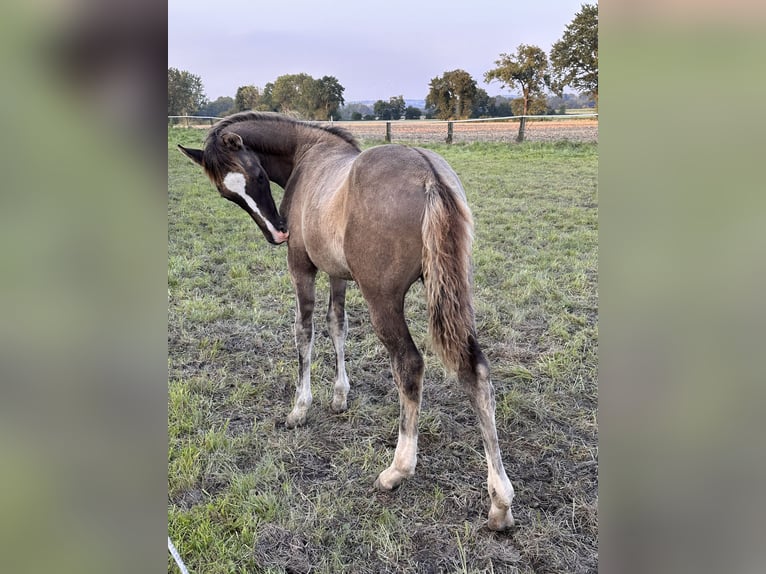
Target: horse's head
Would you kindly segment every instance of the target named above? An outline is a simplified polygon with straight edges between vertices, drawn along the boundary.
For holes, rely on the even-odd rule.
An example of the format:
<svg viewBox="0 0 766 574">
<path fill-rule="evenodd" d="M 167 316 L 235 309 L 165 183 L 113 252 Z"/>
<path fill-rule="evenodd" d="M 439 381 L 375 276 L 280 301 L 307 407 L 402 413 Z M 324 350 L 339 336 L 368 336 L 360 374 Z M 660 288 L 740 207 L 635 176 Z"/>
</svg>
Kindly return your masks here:
<svg viewBox="0 0 766 574">
<path fill-rule="evenodd" d="M 258 156 L 245 145 L 240 135 L 233 132 L 225 132 L 206 142 L 205 150 L 194 149 L 177 146 L 184 154 L 202 167 L 213 182 L 222 196 L 238 205 L 249 214 L 259 227 L 268 241 L 273 244 L 281 244 L 288 240 L 289 233 L 284 220 L 279 214 L 272 195 L 268 175 L 262 166 Z"/>
</svg>

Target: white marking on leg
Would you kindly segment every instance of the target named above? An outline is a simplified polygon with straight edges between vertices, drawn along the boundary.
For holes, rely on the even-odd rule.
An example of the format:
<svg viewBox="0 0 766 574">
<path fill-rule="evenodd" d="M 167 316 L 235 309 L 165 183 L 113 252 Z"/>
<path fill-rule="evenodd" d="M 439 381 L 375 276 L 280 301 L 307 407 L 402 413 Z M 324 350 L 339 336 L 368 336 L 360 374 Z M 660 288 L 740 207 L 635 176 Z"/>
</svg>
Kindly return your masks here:
<svg viewBox="0 0 766 574">
<path fill-rule="evenodd" d="M 223 184 L 229 191 L 241 197 L 255 214 L 263 221 L 274 239 L 278 243 L 282 243 L 288 239 L 289 233 L 278 231 L 268 219 L 263 216 L 255 201 L 246 192 L 246 180 L 244 174 L 237 172 L 230 172 L 224 177 Z"/>
<path fill-rule="evenodd" d="M 400 430 L 396 449 L 394 457 L 393 466 L 405 477 L 410 477 L 414 474 L 417 461 L 417 452 L 418 436 L 417 432 L 409 433 L 405 433 Z"/>
<path fill-rule="evenodd" d="M 417 435 L 411 437 L 400 431 L 393 461 L 390 467 L 380 473 L 375 482 L 375 487 L 384 490 L 391 490 L 400 485 L 403 480 L 414 475 L 417 459 Z"/>
<path fill-rule="evenodd" d="M 502 530 L 514 525 L 514 521 L 511 511 L 511 504 L 514 497 L 514 490 L 503 465 L 496 428 L 494 392 L 487 370 L 482 364 L 477 369 L 477 381 L 475 402 L 488 468 L 488 477 L 487 481 L 491 504 L 488 523 L 489 528 L 495 530 Z"/>
<path fill-rule="evenodd" d="M 332 410 L 337 413 L 347 410 L 347 397 L 350 387 L 345 367 L 345 352 L 344 348 L 347 331 L 347 319 L 344 311 L 343 321 L 339 322 L 336 315 L 331 311 L 329 315 L 329 323 L 330 331 L 336 355 L 336 380 L 334 385 L 334 389 L 332 405 Z"/>
<path fill-rule="evenodd" d="M 304 329 L 299 302 L 298 304 L 295 322 L 295 340 L 300 359 L 301 371 L 297 382 L 293 408 L 286 421 L 286 426 L 290 429 L 304 424 L 313 399 L 311 389 L 311 359 L 313 347 L 313 320 L 310 329 Z"/>
<path fill-rule="evenodd" d="M 303 368 L 296 386 L 293 409 L 287 418 L 286 425 L 289 428 L 302 425 L 305 423 L 308 411 L 313 401 L 310 376 L 311 362 L 312 343 L 308 342 L 300 351 L 303 357 Z"/>
<path fill-rule="evenodd" d="M 405 399 L 400 392 L 400 400 L 403 401 L 400 417 L 408 423 L 408 429 L 402 429 L 401 420 L 397 444 L 393 461 L 390 467 L 380 473 L 375 483 L 375 487 L 387 490 L 391 490 L 397 486 L 405 479 L 414 475 L 417 462 L 418 436 L 418 428 L 417 424 L 420 406 L 413 401 Z"/>
<path fill-rule="evenodd" d="M 344 412 L 347 408 L 347 398 L 350 386 L 347 374 L 345 368 L 345 363 L 343 355 L 343 351 L 337 356 L 338 366 L 338 371 L 334 387 L 332 406 L 333 412 Z"/>
</svg>

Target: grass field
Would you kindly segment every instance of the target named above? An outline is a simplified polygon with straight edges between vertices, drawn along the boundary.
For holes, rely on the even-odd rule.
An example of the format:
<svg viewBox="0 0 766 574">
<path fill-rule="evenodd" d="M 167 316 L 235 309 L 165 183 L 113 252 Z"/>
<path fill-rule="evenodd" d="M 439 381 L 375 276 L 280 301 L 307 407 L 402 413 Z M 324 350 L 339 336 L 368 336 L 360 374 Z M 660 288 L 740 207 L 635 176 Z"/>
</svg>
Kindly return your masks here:
<svg viewBox="0 0 766 574">
<path fill-rule="evenodd" d="M 426 369 L 417 474 L 392 493 L 375 492 L 372 481 L 391 461 L 398 430 L 398 401 L 385 350 L 374 335 L 360 290 L 350 283 L 347 299 L 349 330 L 346 358 L 351 387 L 348 411 L 336 416 L 330 409 L 335 361 L 324 321 L 328 291 L 326 277 L 318 280 L 313 375 L 314 402 L 306 427 L 288 431 L 284 425 L 298 371 L 292 332 L 294 299 L 286 267 L 286 247 L 271 247 L 242 209 L 222 199 L 199 169 L 174 149 L 177 143 L 200 146 L 203 130 L 169 130 L 168 278 L 169 420 L 168 531 L 191 572 L 208 574 L 238 572 L 456 572 L 585 573 L 597 570 L 597 338 L 597 145 L 572 143 L 511 145 L 494 143 L 425 146 L 443 154 L 462 178 L 475 217 L 475 303 L 480 341 L 491 364 L 497 400 L 498 432 L 508 474 L 516 490 L 513 511 L 518 525 L 508 533 L 494 533 L 484 526 L 489 505 L 484 457 L 474 415 L 457 382 L 448 377 L 427 344 L 423 290 L 416 284 L 407 298 L 409 324 L 415 341 L 425 351 Z M 169 556 L 168 571 L 177 571 Z"/>
</svg>

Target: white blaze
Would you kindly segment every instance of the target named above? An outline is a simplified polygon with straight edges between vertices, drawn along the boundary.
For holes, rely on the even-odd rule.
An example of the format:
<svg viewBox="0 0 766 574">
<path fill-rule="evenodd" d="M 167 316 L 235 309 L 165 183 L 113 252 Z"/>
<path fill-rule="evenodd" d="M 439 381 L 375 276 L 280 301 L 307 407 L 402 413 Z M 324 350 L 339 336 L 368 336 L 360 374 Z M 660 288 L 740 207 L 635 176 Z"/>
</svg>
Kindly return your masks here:
<svg viewBox="0 0 766 574">
<path fill-rule="evenodd" d="M 242 173 L 234 172 L 230 172 L 225 177 L 222 184 L 230 191 L 243 198 L 246 203 L 254 213 L 258 215 L 265 223 L 267 228 L 275 240 L 281 243 L 287 239 L 287 234 L 276 230 L 272 223 L 262 215 L 256 203 L 246 192 L 246 182 L 245 177 Z"/>
</svg>

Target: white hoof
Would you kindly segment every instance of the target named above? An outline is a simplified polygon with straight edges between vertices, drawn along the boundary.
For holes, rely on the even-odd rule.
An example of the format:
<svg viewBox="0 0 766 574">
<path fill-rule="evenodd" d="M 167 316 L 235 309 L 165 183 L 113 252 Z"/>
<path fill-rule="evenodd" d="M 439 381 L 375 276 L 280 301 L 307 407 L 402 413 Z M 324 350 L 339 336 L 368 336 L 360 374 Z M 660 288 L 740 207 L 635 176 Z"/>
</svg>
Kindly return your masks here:
<svg viewBox="0 0 766 574">
<path fill-rule="evenodd" d="M 488 528 L 495 531 L 500 531 L 505 530 L 514 526 L 515 522 L 511 512 L 510 508 L 503 508 L 492 505 L 489 512 L 488 523 Z"/>
<path fill-rule="evenodd" d="M 288 416 L 286 420 L 285 425 L 288 429 L 292 429 L 305 424 L 307 419 L 307 412 L 303 411 L 292 411 Z"/>
<path fill-rule="evenodd" d="M 348 407 L 347 402 L 345 397 L 341 398 L 333 398 L 331 405 L 331 410 L 337 414 L 346 411 Z"/>
<path fill-rule="evenodd" d="M 392 466 L 380 473 L 375 482 L 374 485 L 376 489 L 384 491 L 390 491 L 398 487 L 404 479 L 411 477 L 414 473 L 414 471 L 409 473 L 404 473 Z"/>
</svg>

